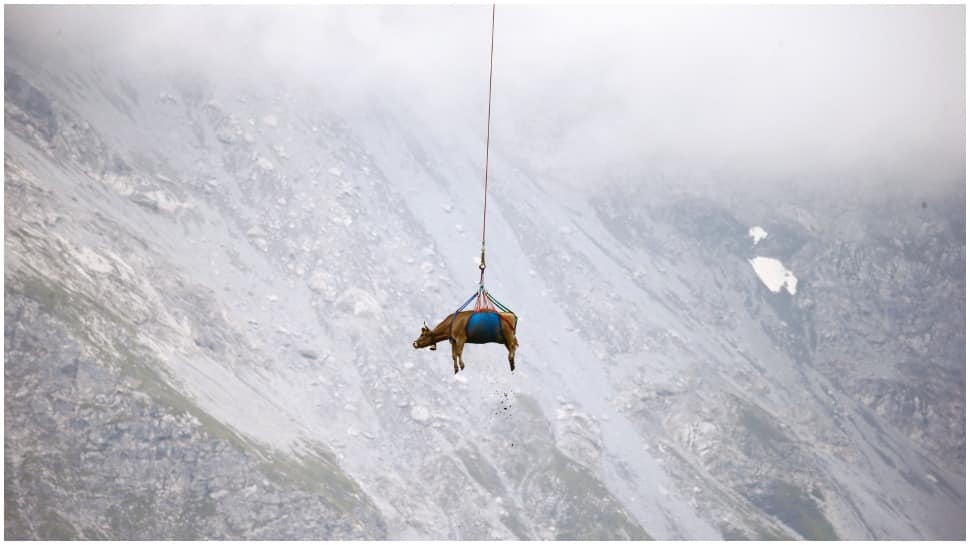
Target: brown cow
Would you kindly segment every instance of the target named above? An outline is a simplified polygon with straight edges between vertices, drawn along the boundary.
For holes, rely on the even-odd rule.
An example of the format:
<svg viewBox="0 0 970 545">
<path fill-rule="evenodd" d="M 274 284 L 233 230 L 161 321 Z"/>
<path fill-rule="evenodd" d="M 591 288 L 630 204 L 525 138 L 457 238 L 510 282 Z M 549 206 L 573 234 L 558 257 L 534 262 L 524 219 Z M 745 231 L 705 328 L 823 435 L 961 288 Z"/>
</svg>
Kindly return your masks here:
<svg viewBox="0 0 970 545">
<path fill-rule="evenodd" d="M 476 311 L 465 311 L 450 315 L 440 322 L 433 330 L 428 328 L 427 323 L 423 325 L 420 336 L 413 343 L 413 347 L 417 349 L 428 347 L 432 350 L 436 350 L 436 343 L 448 340 L 451 341 L 454 372 L 457 373 L 465 368 L 462 356 L 462 351 L 465 343 L 481 344 L 485 342 L 499 342 L 469 339 L 467 332 L 468 321 Z M 511 372 L 515 370 L 514 357 L 518 344 L 515 334 L 516 316 L 510 313 L 498 312 L 503 341 L 508 351 L 508 358 Z"/>
</svg>

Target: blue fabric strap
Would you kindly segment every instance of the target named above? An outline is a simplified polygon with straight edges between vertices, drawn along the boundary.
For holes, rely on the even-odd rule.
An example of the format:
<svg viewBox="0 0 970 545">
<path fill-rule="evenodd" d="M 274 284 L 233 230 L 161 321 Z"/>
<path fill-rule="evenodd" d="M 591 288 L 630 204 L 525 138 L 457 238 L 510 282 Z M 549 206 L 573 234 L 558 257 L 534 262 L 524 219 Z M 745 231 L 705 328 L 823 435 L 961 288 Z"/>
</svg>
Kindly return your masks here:
<svg viewBox="0 0 970 545">
<path fill-rule="evenodd" d="M 458 313 L 460 312 L 472 302 L 478 296 L 478 292 L 476 292 L 463 304 L 452 314 L 451 321 L 449 325 L 449 338 L 450 342 L 454 343 L 453 327 L 454 321 Z"/>
</svg>

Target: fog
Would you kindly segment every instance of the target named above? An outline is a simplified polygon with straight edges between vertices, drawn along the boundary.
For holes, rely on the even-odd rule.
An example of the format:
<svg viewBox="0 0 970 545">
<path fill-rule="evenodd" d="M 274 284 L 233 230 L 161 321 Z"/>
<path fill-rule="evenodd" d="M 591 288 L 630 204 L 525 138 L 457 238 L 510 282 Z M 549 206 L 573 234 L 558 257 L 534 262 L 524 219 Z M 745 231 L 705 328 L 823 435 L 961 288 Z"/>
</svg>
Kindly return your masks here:
<svg viewBox="0 0 970 545">
<path fill-rule="evenodd" d="M 497 6 L 492 139 L 498 156 L 516 154 L 536 168 L 553 164 L 560 175 L 577 183 L 596 183 L 619 172 L 678 172 L 685 178 L 744 185 L 805 184 L 827 190 L 838 187 L 960 190 L 965 184 L 965 19 L 963 6 L 539 7 Z M 345 107 L 365 106 L 375 100 L 408 110 L 415 123 L 465 130 L 484 127 L 488 76 L 490 6 L 285 7 L 6 7 L 6 34 L 40 44 L 51 42 L 86 50 L 126 66 L 198 71 L 211 81 L 247 77 L 284 79 L 289 86 L 307 85 L 340 92 Z"/>
</svg>

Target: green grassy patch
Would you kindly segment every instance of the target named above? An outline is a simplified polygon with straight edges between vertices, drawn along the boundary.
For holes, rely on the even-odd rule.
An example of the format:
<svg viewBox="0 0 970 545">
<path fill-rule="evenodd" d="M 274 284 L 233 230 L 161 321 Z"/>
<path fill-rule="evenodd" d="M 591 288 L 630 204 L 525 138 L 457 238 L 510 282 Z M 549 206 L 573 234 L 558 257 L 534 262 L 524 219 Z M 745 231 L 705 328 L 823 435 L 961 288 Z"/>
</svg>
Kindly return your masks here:
<svg viewBox="0 0 970 545">
<path fill-rule="evenodd" d="M 777 445 L 790 442 L 784 431 L 775 421 L 771 415 L 759 407 L 752 405 L 745 405 L 741 407 L 739 415 L 739 423 L 751 434 L 753 438 L 766 445 Z"/>
<path fill-rule="evenodd" d="M 825 516 L 814 499 L 801 489 L 789 483 L 782 481 L 772 481 L 765 492 L 756 496 L 753 501 L 766 512 L 776 517 L 807 539 L 818 540 L 835 540 L 839 539 L 832 525 Z"/>
<path fill-rule="evenodd" d="M 311 493 L 319 494 L 327 499 L 328 503 L 345 512 L 350 512 L 360 508 L 376 510 L 357 483 L 340 469 L 333 454 L 321 446 L 312 446 L 309 453 L 302 456 L 292 456 L 280 453 L 270 453 L 260 465 L 267 475 L 275 478 L 277 482 L 287 483 L 295 487 Z"/>
<path fill-rule="evenodd" d="M 275 482 L 322 496 L 333 506 L 346 513 L 361 508 L 378 512 L 358 484 L 338 467 L 335 456 L 322 445 L 311 445 L 305 454 L 295 456 L 281 452 L 243 436 L 233 428 L 213 417 L 190 398 L 171 385 L 165 376 L 164 366 L 151 354 L 136 342 L 137 334 L 135 327 L 103 304 L 85 295 L 68 290 L 63 286 L 43 279 L 22 277 L 8 283 L 7 290 L 11 293 L 20 294 L 38 303 L 45 311 L 61 320 L 88 346 L 95 350 L 100 363 L 116 369 L 139 384 L 139 390 L 177 414 L 187 413 L 197 419 L 204 431 L 212 437 L 227 441 L 240 451 L 255 454 L 265 475 Z M 95 329 L 108 333 L 107 338 L 97 333 Z"/>
</svg>

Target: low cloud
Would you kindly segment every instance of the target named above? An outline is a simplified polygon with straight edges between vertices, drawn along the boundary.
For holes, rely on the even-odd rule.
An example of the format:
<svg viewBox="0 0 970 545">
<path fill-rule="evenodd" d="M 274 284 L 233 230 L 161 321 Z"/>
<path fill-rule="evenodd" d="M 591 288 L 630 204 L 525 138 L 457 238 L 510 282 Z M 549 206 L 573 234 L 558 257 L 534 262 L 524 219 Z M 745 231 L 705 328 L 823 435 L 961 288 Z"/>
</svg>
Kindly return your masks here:
<svg viewBox="0 0 970 545">
<path fill-rule="evenodd" d="M 599 180 L 605 172 L 670 170 L 742 184 L 786 182 L 831 187 L 963 187 L 965 180 L 965 22 L 963 6 L 711 6 L 536 7 L 499 5 L 496 16 L 493 136 L 498 152 L 522 153 L 536 164 L 553 165 L 577 179 Z M 33 44 L 40 52 L 51 39 L 75 50 L 129 64 L 199 70 L 210 79 L 271 74 L 289 82 L 342 90 L 344 95 L 407 107 L 414 117 L 465 129 L 483 124 L 488 77 L 490 6 L 299 6 L 295 7 L 7 6 L 6 35 Z"/>
</svg>

